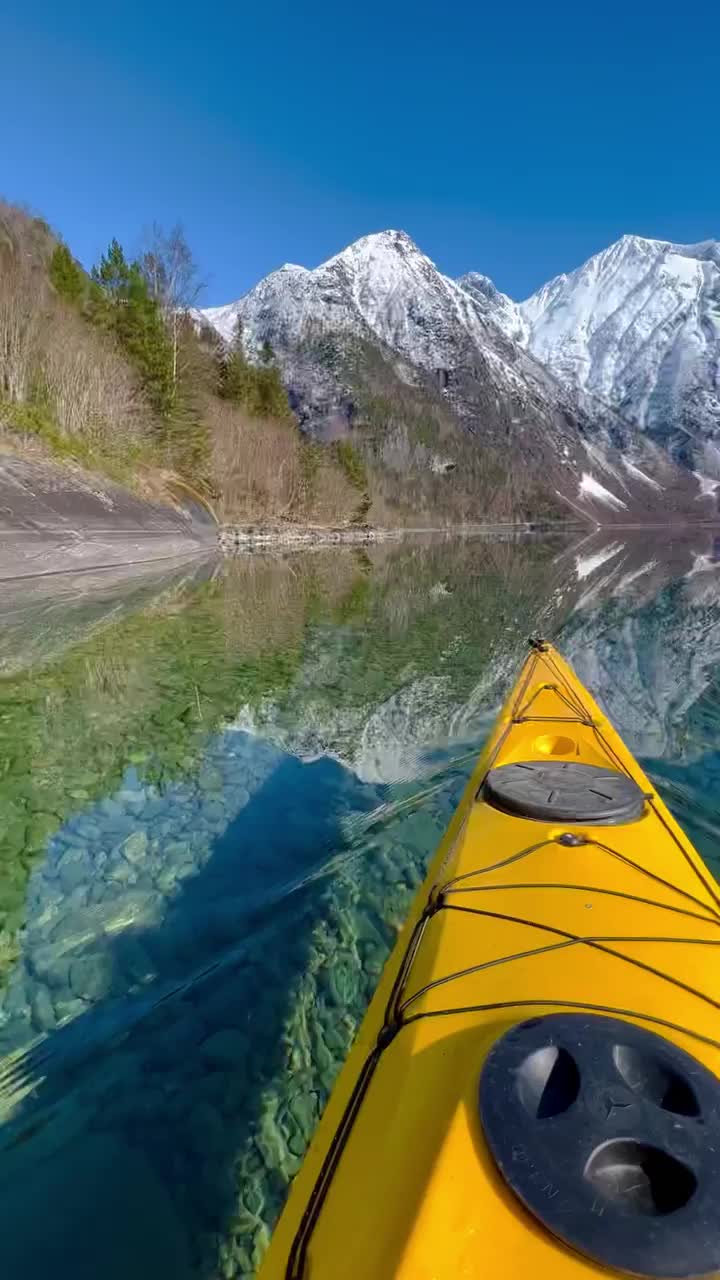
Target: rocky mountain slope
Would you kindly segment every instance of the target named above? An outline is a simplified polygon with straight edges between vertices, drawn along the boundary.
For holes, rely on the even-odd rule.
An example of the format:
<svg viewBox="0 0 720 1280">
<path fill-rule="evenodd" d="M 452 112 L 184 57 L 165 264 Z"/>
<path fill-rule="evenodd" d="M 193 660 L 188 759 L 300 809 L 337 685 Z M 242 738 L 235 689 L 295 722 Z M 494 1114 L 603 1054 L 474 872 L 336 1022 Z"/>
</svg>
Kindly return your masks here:
<svg viewBox="0 0 720 1280">
<path fill-rule="evenodd" d="M 587 393 L 613 406 L 624 418 L 685 463 L 711 478 L 720 479 L 720 241 L 682 245 L 627 235 L 569 274 L 556 277 L 518 307 L 501 294 L 493 301 L 492 316 L 567 386 Z"/>
<path fill-rule="evenodd" d="M 246 353 L 257 356 L 268 341 L 280 363 L 294 409 L 306 431 L 322 439 L 352 436 L 382 473 L 393 472 L 393 487 L 409 509 L 438 510 L 448 505 L 465 519 L 578 516 L 598 524 L 698 518 L 712 514 L 715 502 L 687 470 L 677 466 L 655 442 L 633 428 L 609 406 L 571 389 L 524 348 L 530 330 L 523 311 L 497 291 L 487 278 L 472 274 L 456 282 L 443 275 L 404 232 L 388 231 L 364 237 L 314 270 L 290 264 L 272 273 L 234 304 L 204 311 L 204 318 L 229 342 L 240 324 Z"/>
</svg>

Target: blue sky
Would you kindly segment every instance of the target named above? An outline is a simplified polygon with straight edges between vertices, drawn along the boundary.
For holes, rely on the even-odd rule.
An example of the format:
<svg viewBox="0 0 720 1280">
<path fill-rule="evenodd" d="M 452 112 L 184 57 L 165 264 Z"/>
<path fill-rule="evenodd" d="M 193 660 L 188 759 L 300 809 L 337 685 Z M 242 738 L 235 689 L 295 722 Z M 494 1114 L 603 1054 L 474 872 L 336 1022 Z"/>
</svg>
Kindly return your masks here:
<svg viewBox="0 0 720 1280">
<path fill-rule="evenodd" d="M 604 4 L 402 0 L 367 0 L 361 7 L 323 0 L 196 4 L 127 0 L 122 6 L 10 0 L 0 20 L 3 48 L 0 93 L 2 192 L 42 213 L 89 265 L 114 234 L 132 251 L 149 223 L 182 221 L 207 283 L 205 304 L 229 301 L 284 260 L 313 266 L 361 234 L 389 227 L 403 227 L 448 274 L 479 269 L 518 299 L 626 232 L 685 241 L 720 236 L 720 171 L 714 147 L 720 78 L 718 5 L 712 0 L 698 0 L 686 13 L 644 0 L 604 0 Z"/>
</svg>

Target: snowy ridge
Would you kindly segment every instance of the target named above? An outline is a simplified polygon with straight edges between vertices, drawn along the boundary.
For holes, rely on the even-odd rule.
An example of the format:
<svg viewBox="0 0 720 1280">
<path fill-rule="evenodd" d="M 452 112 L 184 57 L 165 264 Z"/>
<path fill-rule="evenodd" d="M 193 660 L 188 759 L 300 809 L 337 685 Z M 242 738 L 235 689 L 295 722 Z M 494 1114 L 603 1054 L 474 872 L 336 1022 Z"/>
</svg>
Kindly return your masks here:
<svg viewBox="0 0 720 1280">
<path fill-rule="evenodd" d="M 705 442 L 720 438 L 720 243 L 710 240 L 694 245 L 682 245 L 627 235 L 573 272 L 556 277 L 518 307 L 526 327 L 521 337 L 530 351 L 568 386 L 593 394 L 620 410 L 624 417 L 686 461 L 690 452 L 704 461 L 703 470 L 708 470 Z"/>
<path fill-rule="evenodd" d="M 419 387 L 433 383 L 447 400 L 461 430 L 510 452 L 548 495 L 559 496 L 571 514 L 585 516 L 599 524 L 663 518 L 675 510 L 699 518 L 712 512 L 714 499 L 708 479 L 720 461 L 708 442 L 696 475 L 672 462 L 664 448 L 670 429 L 658 426 L 661 402 L 672 405 L 678 423 L 680 387 L 694 386 L 695 403 L 711 413 L 712 302 L 720 274 L 720 250 L 714 241 L 683 247 L 628 236 L 572 273 L 557 278 L 520 306 L 496 289 L 488 278 L 474 272 L 455 280 L 445 277 L 404 231 L 390 230 L 365 236 L 314 269 L 288 264 L 271 273 L 238 301 L 201 314 L 228 341 L 240 319 L 246 352 L 251 359 L 267 340 L 273 346 L 303 429 L 313 432 L 348 428 L 354 411 L 353 381 L 338 356 L 338 341 L 360 340 L 392 360 L 399 381 Z M 687 336 L 694 324 L 702 329 L 704 356 Z M 442 452 L 452 463 L 452 447 L 446 440 Z"/>
</svg>

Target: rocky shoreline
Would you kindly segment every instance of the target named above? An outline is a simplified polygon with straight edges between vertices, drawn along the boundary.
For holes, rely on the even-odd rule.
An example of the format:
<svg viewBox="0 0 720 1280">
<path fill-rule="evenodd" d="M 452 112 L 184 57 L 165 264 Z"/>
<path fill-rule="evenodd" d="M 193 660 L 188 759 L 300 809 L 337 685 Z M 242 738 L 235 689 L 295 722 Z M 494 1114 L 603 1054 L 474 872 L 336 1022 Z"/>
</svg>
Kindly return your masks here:
<svg viewBox="0 0 720 1280">
<path fill-rule="evenodd" d="M 282 526 L 220 526 L 218 534 L 220 550 L 227 554 L 276 546 L 291 548 L 300 548 L 341 544 L 366 544 L 398 539 L 416 530 L 396 529 L 382 529 L 366 526 L 319 527 L 286 525 Z"/>
<path fill-rule="evenodd" d="M 365 525 L 326 526 L 280 525 L 220 525 L 218 531 L 218 541 L 221 552 L 227 554 L 278 547 L 297 549 L 345 544 L 350 545 L 363 545 L 400 540 L 409 536 L 462 537 L 492 536 L 497 537 L 515 537 L 542 532 L 572 531 L 575 526 L 572 522 L 544 522 L 527 521 L 488 524 L 424 527 L 407 526 L 390 528 Z"/>
</svg>

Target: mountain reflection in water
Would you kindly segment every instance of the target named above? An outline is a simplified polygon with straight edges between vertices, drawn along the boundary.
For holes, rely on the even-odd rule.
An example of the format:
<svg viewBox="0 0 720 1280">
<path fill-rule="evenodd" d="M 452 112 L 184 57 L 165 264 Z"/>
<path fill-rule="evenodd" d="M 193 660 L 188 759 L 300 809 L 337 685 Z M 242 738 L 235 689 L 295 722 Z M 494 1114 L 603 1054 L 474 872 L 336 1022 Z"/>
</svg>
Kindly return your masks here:
<svg viewBox="0 0 720 1280">
<path fill-rule="evenodd" d="M 553 637 L 615 722 L 712 866 L 720 853 L 717 801 L 720 766 L 720 543 L 709 531 L 664 543 L 614 532 L 569 540 L 410 539 L 399 545 L 250 557 L 149 571 L 141 577 L 1 585 L 0 680 L 0 920 L 0 1266 L 7 1277 L 246 1277 L 254 1274 L 286 1192 L 412 898 L 532 632 Z"/>
</svg>

